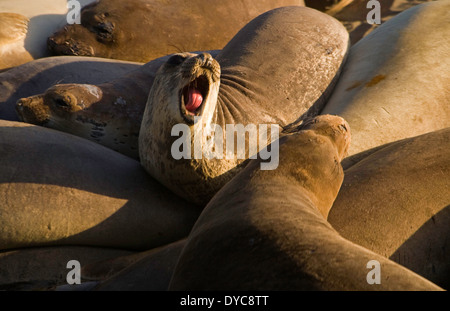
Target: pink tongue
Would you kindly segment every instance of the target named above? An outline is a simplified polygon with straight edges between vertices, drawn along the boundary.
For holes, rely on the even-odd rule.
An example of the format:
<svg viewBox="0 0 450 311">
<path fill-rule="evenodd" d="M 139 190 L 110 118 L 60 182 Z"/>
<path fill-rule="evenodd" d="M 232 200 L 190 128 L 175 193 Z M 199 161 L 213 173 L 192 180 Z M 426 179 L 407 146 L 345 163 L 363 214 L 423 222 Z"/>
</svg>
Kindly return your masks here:
<svg viewBox="0 0 450 311">
<path fill-rule="evenodd" d="M 189 89 L 188 94 L 188 98 L 187 103 L 185 106 L 188 111 L 192 113 L 194 113 L 201 105 L 203 101 L 203 99 L 202 95 L 199 90 L 193 89 Z"/>
</svg>

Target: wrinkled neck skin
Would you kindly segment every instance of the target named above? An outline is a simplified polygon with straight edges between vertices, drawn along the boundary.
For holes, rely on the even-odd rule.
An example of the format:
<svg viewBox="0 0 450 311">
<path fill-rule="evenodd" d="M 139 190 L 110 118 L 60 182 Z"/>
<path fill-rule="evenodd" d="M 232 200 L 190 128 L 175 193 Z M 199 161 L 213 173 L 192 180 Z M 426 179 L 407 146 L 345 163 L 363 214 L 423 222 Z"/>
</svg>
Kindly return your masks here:
<svg viewBox="0 0 450 311">
<path fill-rule="evenodd" d="M 220 66 L 211 56 L 203 57 L 188 53 L 183 53 L 184 60 L 174 58 L 160 68 L 157 74 L 150 92 L 140 131 L 139 144 L 141 163 L 149 173 L 177 194 L 197 204 L 203 205 L 234 175 L 237 168 L 250 156 L 248 139 L 245 140 L 245 158 L 237 158 L 235 152 L 227 152 L 226 124 L 233 124 L 240 121 L 245 127 L 252 118 L 240 118 L 246 115 L 246 111 L 239 109 L 226 109 L 230 107 L 237 107 L 238 103 L 230 102 L 228 98 L 234 99 L 235 90 L 225 87 L 227 96 L 221 95 Z M 196 85 L 202 92 L 202 105 L 193 113 L 188 111 L 190 101 L 196 101 L 189 95 L 190 85 Z M 189 158 L 176 158 L 173 153 L 185 149 L 190 147 Z M 188 138 L 186 145 L 180 146 L 181 138 Z M 189 131 L 185 135 L 183 129 Z M 223 148 L 221 153 L 219 145 Z"/>
<path fill-rule="evenodd" d="M 201 122 L 202 127 L 217 124 L 226 133 L 226 124 L 252 125 L 258 127 L 273 124 L 283 128 L 294 122 L 301 123 L 304 117 L 317 115 L 324 104 L 331 85 L 336 78 L 348 47 L 348 34 L 343 26 L 337 21 L 326 15 L 311 9 L 299 7 L 290 7 L 270 11 L 260 16 L 245 26 L 224 48 L 216 58 L 221 67 L 220 82 L 220 90 L 216 96 L 219 86 L 209 87 L 210 92 L 207 98 L 203 97 L 203 110 L 196 122 Z M 181 123 L 186 124 L 190 127 L 195 123 L 187 121 L 180 112 L 180 99 L 187 82 L 183 79 L 182 68 L 186 69 L 190 79 L 194 78 L 196 71 L 188 70 L 186 66 L 193 58 L 191 54 L 172 58 L 160 68 L 149 96 L 141 129 L 139 146 L 142 164 L 154 177 L 181 196 L 196 203 L 204 204 L 246 164 L 246 158 L 254 156 L 247 150 L 254 150 L 255 139 L 251 139 L 246 135 L 234 135 L 236 139 L 240 136 L 245 138 L 245 157 L 230 159 L 189 159 L 175 160 L 171 154 L 171 149 L 176 138 L 169 136 L 174 126 Z M 199 96 L 192 94 L 190 102 L 194 108 Z M 264 144 L 257 144 L 264 147 L 277 137 L 269 137 Z M 201 139 L 208 140 L 208 134 Z M 228 138 L 222 141 L 230 144 Z"/>
</svg>

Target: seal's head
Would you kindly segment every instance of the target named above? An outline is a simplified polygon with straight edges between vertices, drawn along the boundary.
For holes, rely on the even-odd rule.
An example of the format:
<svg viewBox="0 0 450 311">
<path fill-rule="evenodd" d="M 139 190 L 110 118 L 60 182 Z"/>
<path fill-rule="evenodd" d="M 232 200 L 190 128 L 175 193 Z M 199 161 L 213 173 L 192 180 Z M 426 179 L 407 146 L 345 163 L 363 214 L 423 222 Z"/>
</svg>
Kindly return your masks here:
<svg viewBox="0 0 450 311">
<path fill-rule="evenodd" d="M 101 89 L 93 85 L 83 84 L 59 84 L 47 89 L 45 93 L 25 98 L 19 99 L 16 104 L 16 110 L 20 119 L 25 122 L 42 126 L 54 127 L 56 129 L 61 129 L 66 127 L 72 123 L 77 117 L 77 112 L 83 111 L 88 107 L 87 103 L 93 103 L 97 102 L 101 99 L 102 95 Z"/>
<path fill-rule="evenodd" d="M 351 136 L 350 127 L 346 120 L 341 117 L 333 115 L 317 115 L 319 116 L 311 117 L 306 119 L 298 126 L 287 128 L 282 132 L 285 134 L 290 134 L 298 132 L 304 130 L 314 130 L 317 134 L 327 138 L 334 144 L 337 149 L 338 153 L 338 161 L 341 162 L 346 155 L 347 155 L 351 140 Z"/>
<path fill-rule="evenodd" d="M 48 49 L 55 55 L 95 56 L 103 57 L 108 55 L 110 50 L 120 39 L 120 33 L 117 29 L 117 18 L 115 14 L 111 14 L 108 10 L 104 10 L 97 12 L 98 3 L 93 3 L 81 9 L 81 24 L 69 24 L 65 26 L 60 30 L 48 38 L 47 43 Z"/>
<path fill-rule="evenodd" d="M 178 123 L 185 123 L 190 126 L 195 124 L 196 120 L 205 119 L 210 122 L 215 110 L 220 82 L 220 66 L 216 60 L 208 53 L 197 54 L 187 53 L 179 53 L 171 56 L 166 63 L 162 65 L 158 71 L 150 93 L 147 105 L 153 108 L 156 117 L 156 113 L 166 113 L 165 110 L 169 110 L 168 119 L 173 119 L 174 125 Z"/>
<path fill-rule="evenodd" d="M 347 154 L 350 145 L 351 139 L 351 133 L 349 124 L 342 117 L 330 115 L 320 115 L 313 118 L 306 120 L 300 127 L 300 129 L 305 130 L 309 129 L 314 130 L 319 134 L 327 137 L 331 140 L 338 150 L 339 161 L 340 163 Z"/>
<path fill-rule="evenodd" d="M 350 145 L 351 139 L 351 133 L 349 124 L 341 117 L 333 115 L 321 115 L 307 119 L 299 126 L 280 139 L 280 165 L 277 173 L 284 179 L 289 176 L 304 189 L 309 191 L 309 198 L 317 209 L 323 216 L 326 219 L 343 181 L 344 177 L 344 172 L 341 163 Z"/>
<path fill-rule="evenodd" d="M 90 4 L 82 8 L 81 13 L 81 24 L 68 24 L 48 38 L 47 42 L 47 46 L 50 52 L 54 55 L 63 55 L 92 56 L 119 59 L 124 59 L 143 62 L 149 61 L 146 53 L 142 49 L 142 43 L 149 34 L 141 31 L 142 25 L 151 22 L 146 20 L 145 16 L 150 14 L 152 9 L 142 1 L 132 1 L 110 0 L 108 1 L 98 1 Z M 145 55 L 144 58 L 139 55 Z"/>
<path fill-rule="evenodd" d="M 210 198 L 211 190 L 216 187 L 217 178 L 229 169 L 225 163 L 218 159 L 209 159 L 204 156 L 202 146 L 207 145 L 213 134 L 208 130 L 215 121 L 221 69 L 219 63 L 208 53 L 197 54 L 187 53 L 173 54 L 159 69 L 150 91 L 140 130 L 139 147 L 141 162 L 149 173 L 176 193 L 194 202 L 202 204 Z"/>
<path fill-rule="evenodd" d="M 19 118 L 24 122 L 52 128 L 91 140 L 134 158 L 138 158 L 137 143 L 139 126 L 129 126 L 129 112 L 126 108 L 127 103 L 122 97 L 117 98 L 111 94 L 104 95 L 102 89 L 95 85 L 85 84 L 58 84 L 49 88 L 42 94 L 20 99 L 16 102 L 16 111 Z M 114 105 L 102 105 L 101 102 L 112 102 Z"/>
</svg>

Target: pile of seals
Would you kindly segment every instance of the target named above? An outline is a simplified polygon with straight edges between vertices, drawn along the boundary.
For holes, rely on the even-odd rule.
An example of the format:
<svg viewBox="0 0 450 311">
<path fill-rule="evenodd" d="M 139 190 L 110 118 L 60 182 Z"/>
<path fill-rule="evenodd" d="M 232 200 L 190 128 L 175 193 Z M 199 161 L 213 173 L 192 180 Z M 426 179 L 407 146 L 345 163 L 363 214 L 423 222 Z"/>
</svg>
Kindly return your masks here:
<svg viewBox="0 0 450 311">
<path fill-rule="evenodd" d="M 229 0 L 205 7 L 203 1 L 101 1 L 83 7 L 80 25 L 66 25 L 46 40 L 50 52 L 67 55 L 39 58 L 0 72 L 0 289 L 13 290 L 443 290 L 450 288 L 450 156 L 450 41 L 450 1 L 440 0 L 389 11 L 381 0 L 383 24 L 357 38 L 343 16 L 352 16 L 363 23 L 361 1 L 335 1 L 334 6 L 317 9 L 305 7 L 303 1 L 241 1 L 237 8 Z M 212 137 L 235 144 L 241 138 L 246 149 L 221 150 L 223 157 L 173 157 L 173 147 L 179 138 L 172 133 L 177 126 L 189 130 L 186 147 L 193 156 L 198 144 L 217 147 Z M 254 140 L 250 132 L 229 136 L 217 130 L 232 125 L 272 125 L 270 134 Z M 75 260 L 81 264 L 81 285 L 67 285 L 68 262 Z M 381 274 L 376 284 L 369 281 L 369 262 L 379 263 Z M 262 154 L 275 151 L 277 167 L 267 170 L 261 169 L 267 161 Z M 0 22 L 13 24 L 16 12 L 9 12 Z"/>
</svg>

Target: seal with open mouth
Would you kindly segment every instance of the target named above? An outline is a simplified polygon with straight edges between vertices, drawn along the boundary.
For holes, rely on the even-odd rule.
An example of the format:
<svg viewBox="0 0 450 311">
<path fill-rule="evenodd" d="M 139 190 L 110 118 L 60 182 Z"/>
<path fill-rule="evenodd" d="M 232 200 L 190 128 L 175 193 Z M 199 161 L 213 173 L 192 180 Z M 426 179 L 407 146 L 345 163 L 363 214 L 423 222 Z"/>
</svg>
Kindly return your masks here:
<svg viewBox="0 0 450 311">
<path fill-rule="evenodd" d="M 150 91 L 139 134 L 139 150 L 141 163 L 149 173 L 177 194 L 193 202 L 204 205 L 244 164 L 245 159 L 254 155 L 272 140 L 270 135 L 260 143 L 245 134 L 245 157 L 238 157 L 239 150 L 228 149 L 216 142 L 229 142 L 231 137 L 240 136 L 232 133 L 228 138 L 227 125 L 255 126 L 261 135 L 261 125 L 269 125 L 272 133 L 272 128 L 290 127 L 294 124 L 300 124 L 304 118 L 318 114 L 337 79 L 348 48 L 348 34 L 344 27 L 334 18 L 313 9 L 301 7 L 286 7 L 270 11 L 253 20 L 234 37 L 215 59 L 206 53 L 198 55 L 186 53 L 175 54 L 159 68 Z M 190 132 L 184 136 L 190 142 L 186 148 L 191 151 L 191 158 L 175 159 L 173 152 L 179 141 L 179 131 L 188 127 Z M 200 145 L 208 147 L 208 155 L 216 154 L 212 157 L 202 154 L 203 150 L 198 151 Z"/>
<path fill-rule="evenodd" d="M 16 102 L 16 110 L 19 117 L 22 121 L 59 130 L 91 140 L 135 159 L 139 159 L 138 146 L 138 137 L 143 114 L 146 104 L 147 98 L 158 68 L 167 61 L 170 56 L 165 56 L 149 62 L 118 78 L 99 84 L 78 83 L 58 84 L 52 86 L 40 94 L 22 98 Z M 213 55 L 217 55 L 218 51 L 208 51 Z M 90 58 L 72 56 L 74 58 L 83 59 Z M 112 62 L 121 62 L 116 59 Z M 112 63 L 110 68 L 114 68 Z"/>
</svg>

